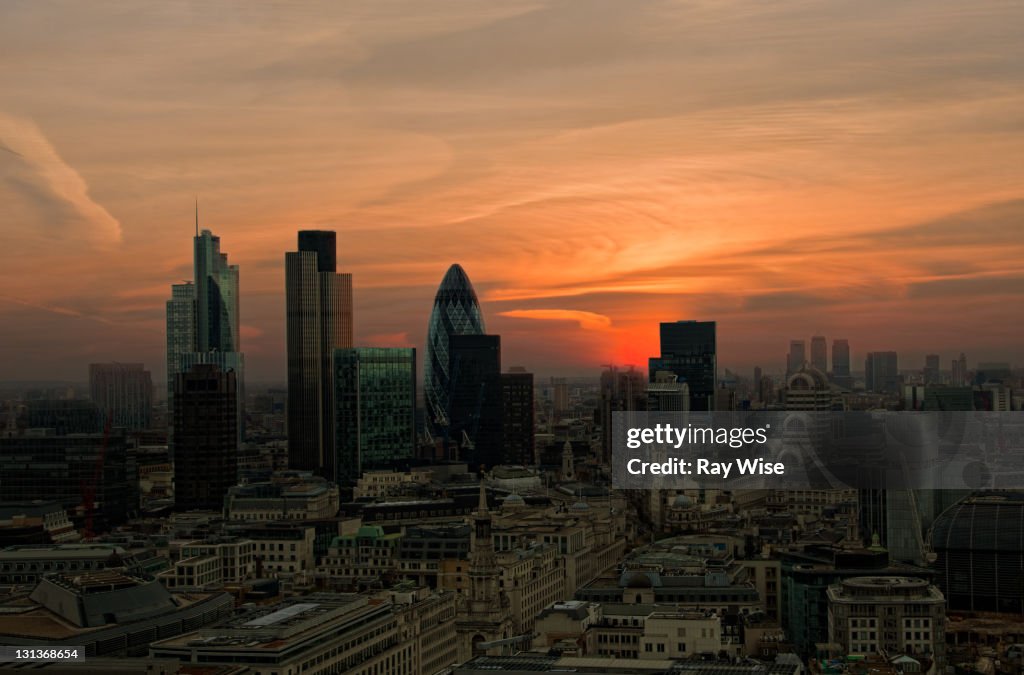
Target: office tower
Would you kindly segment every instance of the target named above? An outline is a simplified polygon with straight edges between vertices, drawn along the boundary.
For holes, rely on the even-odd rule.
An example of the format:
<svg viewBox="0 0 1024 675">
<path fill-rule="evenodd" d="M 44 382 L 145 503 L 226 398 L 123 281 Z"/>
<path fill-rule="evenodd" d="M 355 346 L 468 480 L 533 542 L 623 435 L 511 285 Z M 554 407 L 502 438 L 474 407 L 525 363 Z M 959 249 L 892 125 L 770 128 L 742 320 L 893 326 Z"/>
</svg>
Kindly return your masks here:
<svg viewBox="0 0 1024 675">
<path fill-rule="evenodd" d="M 168 411 L 169 419 L 173 420 L 174 383 L 177 375 L 190 369 L 193 365 L 203 363 L 216 365 L 223 370 L 232 369 L 235 373 L 237 384 L 237 431 L 240 442 L 244 435 L 245 406 L 244 385 L 244 356 L 240 351 L 240 300 L 239 267 L 229 263 L 227 254 L 220 251 L 220 238 L 207 229 L 200 231 L 197 208 L 193 246 L 193 281 L 172 285 L 170 298 L 166 304 L 167 376 Z M 171 444 L 173 447 L 173 423 L 171 429 Z"/>
<path fill-rule="evenodd" d="M 813 336 L 811 339 L 811 365 L 818 369 L 823 373 L 827 373 L 828 369 L 827 339 L 823 336 Z"/>
<path fill-rule="evenodd" d="M 340 484 L 354 484 L 363 472 L 370 469 L 399 468 L 414 456 L 415 447 L 416 369 L 416 350 L 409 348 L 366 348 L 335 349 L 334 357 L 335 379 L 335 444 L 337 449 L 336 474 L 329 477 Z"/>
<path fill-rule="evenodd" d="M 312 470 L 327 476 L 335 476 L 334 389 L 333 358 L 335 349 L 351 349 L 353 328 L 352 275 L 337 272 L 336 253 L 336 233 L 331 231 L 299 231 L 298 236 L 298 251 L 285 253 L 286 281 L 288 390 L 288 407 L 287 414 L 290 468 Z"/>
<path fill-rule="evenodd" d="M 239 327 L 239 269 L 237 265 L 230 265 L 226 254 L 220 252 L 220 238 L 212 234 L 210 230 L 203 230 L 194 237 L 194 282 L 196 313 L 196 352 L 218 351 L 227 352 L 240 352 Z"/>
<path fill-rule="evenodd" d="M 850 376 L 850 349 L 848 339 L 837 339 L 833 341 L 832 354 L 832 373 L 835 378 L 845 378 Z"/>
<path fill-rule="evenodd" d="M 660 324 L 660 338 L 661 356 L 649 358 L 649 380 L 653 381 L 654 374 L 661 370 L 675 373 L 679 382 L 685 382 L 690 390 L 690 411 L 715 411 L 714 401 L 717 372 L 716 339 L 716 323 L 712 321 L 678 321 Z"/>
<path fill-rule="evenodd" d="M 806 361 L 806 344 L 804 340 L 791 340 L 787 360 L 787 375 L 791 374 L 800 370 Z"/>
<path fill-rule="evenodd" d="M 449 438 L 461 447 L 460 458 L 468 462 L 472 469 L 482 466 L 488 469 L 500 463 L 504 445 L 502 438 L 503 399 L 501 382 L 500 337 L 495 335 L 452 334 L 448 341 L 449 409 Z"/>
<path fill-rule="evenodd" d="M 79 522 L 91 527 L 94 532 L 102 532 L 126 521 L 138 495 L 132 486 L 137 484 L 138 476 L 131 473 L 127 457 L 128 440 L 122 428 L 114 428 L 108 433 L 60 435 L 45 433 L 30 433 L 0 437 L 0 501 L 56 500 Z"/>
<path fill-rule="evenodd" d="M 445 439 L 454 438 L 450 430 L 450 405 L 449 394 L 451 385 L 449 343 L 453 335 L 482 335 L 485 331 L 484 320 L 475 291 L 467 275 L 460 265 L 454 264 L 447 271 L 436 293 L 428 326 L 425 371 L 425 389 L 424 394 L 428 423 L 432 434 Z"/>
<path fill-rule="evenodd" d="M 503 444 L 502 461 L 507 464 L 529 466 L 536 465 L 534 433 L 534 377 L 532 373 L 524 372 L 508 372 L 500 375 L 502 394 L 502 440 Z"/>
<path fill-rule="evenodd" d="M 125 428 L 131 431 L 140 431 L 150 427 L 152 420 L 153 386 L 150 373 L 141 363 L 94 363 L 89 366 L 90 393 L 92 400 L 100 409 L 103 419 L 110 422 L 112 426 Z"/>
<path fill-rule="evenodd" d="M 867 355 L 865 363 L 865 386 L 868 391 L 893 394 L 899 393 L 901 384 L 899 374 L 897 353 L 893 351 L 882 351 L 878 352 L 872 352 Z"/>
<path fill-rule="evenodd" d="M 175 505 L 179 510 L 208 509 L 220 511 L 229 488 L 237 484 L 238 459 L 239 449 L 237 423 L 237 377 L 235 372 L 222 370 L 214 364 L 196 364 L 186 371 L 180 373 L 175 377 L 173 422 L 175 443 L 174 464 Z"/>
<path fill-rule="evenodd" d="M 630 366 L 623 372 L 613 365 L 607 365 L 600 378 L 600 406 L 597 417 L 601 427 L 602 454 L 601 461 L 608 464 L 611 460 L 612 443 L 613 439 L 612 424 L 615 412 L 640 411 L 646 410 L 645 392 L 647 384 L 641 372 Z"/>
<path fill-rule="evenodd" d="M 552 378 L 552 388 L 553 420 L 557 421 L 563 418 L 569 410 L 569 391 L 568 384 L 564 378 Z"/>
<path fill-rule="evenodd" d="M 679 382 L 676 374 L 668 371 L 657 371 L 651 381 L 646 388 L 646 411 L 651 412 L 685 412 L 689 410 L 690 399 L 688 385 L 684 382 Z"/>
<path fill-rule="evenodd" d="M 951 384 L 958 387 L 967 386 L 971 383 L 968 380 L 967 363 L 965 354 L 961 353 L 957 359 L 953 360 L 951 368 L 952 372 Z"/>
<path fill-rule="evenodd" d="M 181 359 L 184 354 L 196 352 L 196 316 L 195 287 L 191 281 L 171 286 L 171 297 L 166 304 L 166 316 L 167 398 L 169 409 L 172 403 L 175 376 L 181 371 Z"/>
<path fill-rule="evenodd" d="M 936 354 L 930 354 L 925 356 L 925 364 L 923 372 L 923 379 L 925 385 L 935 384 L 939 382 L 940 363 L 940 356 Z"/>
</svg>

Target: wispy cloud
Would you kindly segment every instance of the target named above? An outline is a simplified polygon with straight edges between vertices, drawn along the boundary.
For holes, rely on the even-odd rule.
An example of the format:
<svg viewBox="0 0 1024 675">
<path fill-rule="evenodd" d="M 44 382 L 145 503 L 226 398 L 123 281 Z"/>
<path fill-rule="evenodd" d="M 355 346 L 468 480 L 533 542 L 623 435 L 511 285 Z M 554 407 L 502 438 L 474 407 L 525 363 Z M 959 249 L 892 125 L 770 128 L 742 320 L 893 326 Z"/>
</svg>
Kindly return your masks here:
<svg viewBox="0 0 1024 675">
<path fill-rule="evenodd" d="M 499 312 L 500 316 L 525 319 L 551 321 L 572 321 L 577 323 L 579 327 L 588 330 L 602 330 L 611 327 L 612 321 L 608 316 L 588 311 L 561 309 L 523 309 L 519 310 L 510 310 Z"/>
<path fill-rule="evenodd" d="M 62 158 L 37 125 L 30 120 L 0 114 L 0 145 L 9 152 L 0 155 L 0 194 L 4 194 L 7 201 L 19 200 L 39 210 L 42 216 L 33 220 L 44 225 L 46 236 L 63 237 L 104 247 L 120 242 L 122 235 L 121 225 L 108 211 L 90 196 L 88 186 L 80 174 Z"/>
</svg>

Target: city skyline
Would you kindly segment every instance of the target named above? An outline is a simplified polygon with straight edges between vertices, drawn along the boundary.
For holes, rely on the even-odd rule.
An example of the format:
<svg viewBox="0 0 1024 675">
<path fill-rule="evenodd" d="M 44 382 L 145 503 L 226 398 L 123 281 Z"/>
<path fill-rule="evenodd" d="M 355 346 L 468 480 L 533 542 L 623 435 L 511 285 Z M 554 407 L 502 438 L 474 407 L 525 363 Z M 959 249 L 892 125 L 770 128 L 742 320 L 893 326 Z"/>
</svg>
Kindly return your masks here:
<svg viewBox="0 0 1024 675">
<path fill-rule="evenodd" d="M 0 113 L 0 186 L 7 244 L 0 253 L 0 350 L 17 355 L 2 379 L 83 380 L 89 362 L 142 362 L 162 382 L 164 309 L 168 283 L 190 278 L 194 199 L 198 194 L 200 226 L 218 233 L 242 273 L 241 330 L 248 380 L 283 382 L 285 375 L 284 256 L 299 229 L 337 230 L 340 267 L 353 274 L 356 345 L 424 348 L 431 300 L 445 268 L 459 262 L 473 280 L 492 333 L 502 335 L 503 361 L 540 374 L 590 374 L 607 362 L 641 366 L 658 351 L 658 323 L 683 319 L 717 321 L 721 367 L 779 372 L 790 339 L 849 338 L 856 368 L 867 352 L 894 350 L 907 365 L 938 352 L 943 369 L 962 350 L 976 361 L 1022 361 L 1018 346 L 1024 318 L 1011 311 L 1022 299 L 1024 140 L 1018 124 L 1024 47 L 1015 34 L 1024 10 L 994 3 L 869 3 L 827 5 L 736 3 L 733 12 L 667 2 L 578 4 L 530 1 L 492 6 L 443 2 L 426 14 L 406 5 L 309 6 L 282 19 L 273 5 L 213 11 L 173 4 L 153 13 L 29 3 L 6 6 L 0 34 L 14 68 L 0 70 L 6 98 Z"/>
</svg>

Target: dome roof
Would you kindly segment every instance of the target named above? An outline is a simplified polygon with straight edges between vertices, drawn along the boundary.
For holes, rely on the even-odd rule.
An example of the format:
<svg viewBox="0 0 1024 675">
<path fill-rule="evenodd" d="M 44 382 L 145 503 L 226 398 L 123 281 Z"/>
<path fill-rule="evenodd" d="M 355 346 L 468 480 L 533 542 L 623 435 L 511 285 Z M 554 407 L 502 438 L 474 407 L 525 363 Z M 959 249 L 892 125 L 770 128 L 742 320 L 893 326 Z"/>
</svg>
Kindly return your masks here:
<svg viewBox="0 0 1024 675">
<path fill-rule="evenodd" d="M 680 494 L 675 497 L 673 502 L 673 506 L 680 507 L 688 507 L 693 505 L 693 500 L 688 496 L 684 494 Z"/>
<path fill-rule="evenodd" d="M 513 493 L 506 496 L 502 502 L 502 507 L 518 507 L 525 506 L 525 501 L 523 497 L 517 494 Z"/>
<path fill-rule="evenodd" d="M 931 536 L 932 548 L 936 551 L 962 550 L 1016 553 L 1024 551 L 1024 493 L 1001 493 L 997 492 L 968 497 L 943 512 L 934 523 Z"/>
</svg>

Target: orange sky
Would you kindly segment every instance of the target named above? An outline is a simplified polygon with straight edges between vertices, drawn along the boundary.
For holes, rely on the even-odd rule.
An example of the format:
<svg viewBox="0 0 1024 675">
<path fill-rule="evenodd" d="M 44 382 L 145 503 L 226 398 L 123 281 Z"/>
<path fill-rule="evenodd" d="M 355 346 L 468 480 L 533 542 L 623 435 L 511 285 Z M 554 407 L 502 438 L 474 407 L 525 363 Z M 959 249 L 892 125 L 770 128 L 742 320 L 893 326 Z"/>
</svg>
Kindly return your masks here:
<svg viewBox="0 0 1024 675">
<path fill-rule="evenodd" d="M 170 283 L 190 277 L 193 198 L 199 195 L 202 224 L 221 236 L 224 249 L 241 268 L 243 339 L 251 379 L 279 379 L 283 373 L 283 255 L 303 227 L 339 231 L 339 261 L 355 275 L 358 343 L 422 346 L 432 296 L 449 263 L 461 262 L 477 287 L 490 331 L 502 334 L 505 365 L 523 365 L 542 373 L 582 373 L 608 361 L 643 365 L 656 350 L 658 320 L 717 319 L 722 366 L 780 370 L 790 337 L 849 337 L 856 369 L 868 349 L 898 349 L 905 368 L 921 364 L 924 353 L 1021 363 L 1024 222 L 1024 5 L 978 0 L 818 2 L 585 0 L 276 2 L 68 3 L 27 0 L 3 3 L 0 15 L 0 379 L 84 378 L 90 360 L 142 360 L 163 378 L 163 307 Z"/>
</svg>

